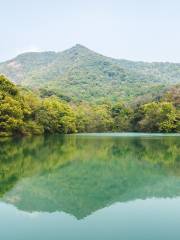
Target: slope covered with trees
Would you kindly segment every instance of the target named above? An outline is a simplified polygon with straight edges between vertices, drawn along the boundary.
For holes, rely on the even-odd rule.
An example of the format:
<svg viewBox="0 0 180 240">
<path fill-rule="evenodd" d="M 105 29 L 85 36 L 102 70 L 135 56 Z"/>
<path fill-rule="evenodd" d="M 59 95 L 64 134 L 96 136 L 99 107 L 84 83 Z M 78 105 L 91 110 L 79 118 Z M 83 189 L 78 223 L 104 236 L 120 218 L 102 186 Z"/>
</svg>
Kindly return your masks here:
<svg viewBox="0 0 180 240">
<path fill-rule="evenodd" d="M 56 96 L 41 97 L 39 92 L 33 93 L 29 90 L 18 87 L 11 82 L 4 76 L 0 76 L 0 136 L 24 135 L 50 133 L 64 133 L 87 132 L 139 131 L 144 132 L 180 132 L 180 110 L 178 89 L 180 89 L 178 85 L 170 90 L 162 96 L 158 100 L 141 104 L 137 103 L 135 105 L 129 104 L 119 101 L 115 103 L 103 102 L 100 104 L 95 103 L 79 102 L 81 103 L 68 102 Z"/>
<path fill-rule="evenodd" d="M 43 95 L 50 95 L 55 94 L 66 100 L 75 101 L 99 102 L 105 99 L 111 101 L 118 101 L 119 99 L 127 101 L 132 100 L 136 97 L 141 96 L 152 97 L 160 94 L 169 86 L 175 84 L 180 83 L 180 64 L 166 63 L 154 63 L 136 62 L 109 58 L 94 52 L 80 45 L 76 45 L 70 49 L 58 53 L 54 52 L 28 53 L 23 54 L 9 61 L 0 64 L 0 73 L 5 75 L 11 79 L 16 83 L 31 88 L 41 89 Z"/>
</svg>

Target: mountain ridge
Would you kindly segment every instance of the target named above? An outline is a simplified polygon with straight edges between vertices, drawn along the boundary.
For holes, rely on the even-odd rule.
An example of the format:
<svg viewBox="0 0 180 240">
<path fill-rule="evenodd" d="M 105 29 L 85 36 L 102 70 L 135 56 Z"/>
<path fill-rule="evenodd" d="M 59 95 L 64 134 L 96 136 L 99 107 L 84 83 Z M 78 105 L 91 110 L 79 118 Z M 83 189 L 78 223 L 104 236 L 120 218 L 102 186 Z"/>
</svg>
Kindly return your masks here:
<svg viewBox="0 0 180 240">
<path fill-rule="evenodd" d="M 33 51 L 23 52 L 13 57 L 6 60 L 0 62 L 0 64 L 6 63 L 11 61 L 24 55 L 33 54 L 43 54 L 47 53 L 57 54 L 65 52 L 75 48 L 77 49 L 79 48 L 88 50 L 104 57 L 106 57 L 110 59 L 122 61 L 134 62 L 138 63 L 153 64 L 175 64 L 180 65 L 180 62 L 164 61 L 153 61 L 139 60 L 135 60 L 123 58 L 115 57 L 106 56 L 105 54 L 102 54 L 91 49 L 79 43 L 76 43 L 71 47 L 61 51 L 46 50 L 44 51 Z"/>
</svg>

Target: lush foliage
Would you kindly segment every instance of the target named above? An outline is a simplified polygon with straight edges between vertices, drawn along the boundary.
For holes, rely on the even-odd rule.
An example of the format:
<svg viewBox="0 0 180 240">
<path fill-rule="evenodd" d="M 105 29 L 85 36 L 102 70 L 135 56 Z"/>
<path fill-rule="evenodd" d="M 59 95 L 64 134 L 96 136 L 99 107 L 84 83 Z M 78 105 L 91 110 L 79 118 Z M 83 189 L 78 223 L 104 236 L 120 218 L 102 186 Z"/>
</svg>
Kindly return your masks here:
<svg viewBox="0 0 180 240">
<path fill-rule="evenodd" d="M 50 133 L 64 133 L 87 132 L 114 132 L 130 131 L 153 132 L 180 132 L 180 119 L 179 96 L 176 95 L 178 87 L 177 85 L 175 90 L 171 89 L 159 99 L 159 101 L 148 102 L 144 104 L 128 105 L 120 101 L 116 103 L 104 102 L 100 104 L 91 103 L 91 104 L 83 102 L 76 104 L 69 102 L 69 103 L 55 96 L 45 97 L 43 98 L 25 89 L 21 89 L 17 87 L 3 76 L 0 76 L 0 136 L 22 135 Z"/>
<path fill-rule="evenodd" d="M 61 133 L 71 133 L 76 131 L 75 122 L 75 115 L 70 106 L 66 103 L 60 100 L 56 97 L 51 97 L 43 99 L 40 98 L 28 91 L 21 91 L 13 84 L 9 81 L 3 76 L 0 76 L 0 136 L 21 135 L 37 134 L 48 133 L 52 133 L 56 132 Z"/>
</svg>

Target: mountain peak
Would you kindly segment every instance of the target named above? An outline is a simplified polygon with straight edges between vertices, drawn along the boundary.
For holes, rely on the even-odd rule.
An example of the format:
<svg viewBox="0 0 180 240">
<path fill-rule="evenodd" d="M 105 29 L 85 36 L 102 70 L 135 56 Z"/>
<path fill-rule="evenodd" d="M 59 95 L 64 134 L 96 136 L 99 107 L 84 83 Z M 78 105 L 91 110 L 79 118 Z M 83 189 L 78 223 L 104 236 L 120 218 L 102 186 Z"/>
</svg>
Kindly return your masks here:
<svg viewBox="0 0 180 240">
<path fill-rule="evenodd" d="M 80 44 L 77 44 L 73 47 L 75 48 L 84 49 L 88 49 L 88 48 Z"/>
<path fill-rule="evenodd" d="M 75 45 L 69 49 L 68 49 L 63 52 L 74 58 L 78 58 L 77 57 L 89 55 L 89 54 L 92 55 L 93 51 L 84 46 L 80 44 L 77 44 Z"/>
<path fill-rule="evenodd" d="M 84 46 L 80 44 L 77 44 L 73 46 L 73 47 L 69 49 L 70 51 L 81 52 L 86 52 L 89 51 L 87 52 L 91 51 L 91 50 Z"/>
</svg>

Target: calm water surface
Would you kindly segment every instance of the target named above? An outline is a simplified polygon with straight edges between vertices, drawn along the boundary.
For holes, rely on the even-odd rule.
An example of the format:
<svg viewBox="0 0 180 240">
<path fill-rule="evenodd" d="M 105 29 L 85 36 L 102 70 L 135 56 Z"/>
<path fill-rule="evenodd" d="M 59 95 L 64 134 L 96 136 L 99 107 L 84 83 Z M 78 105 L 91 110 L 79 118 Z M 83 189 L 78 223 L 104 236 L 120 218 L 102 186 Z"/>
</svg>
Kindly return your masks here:
<svg viewBox="0 0 180 240">
<path fill-rule="evenodd" d="M 5 240 L 120 240 L 180 240 L 180 135 L 115 134 L 84 134 L 80 135 L 37 137 L 22 139 L 0 139 L 0 239 Z"/>
</svg>

